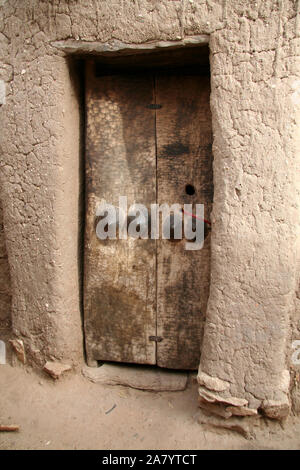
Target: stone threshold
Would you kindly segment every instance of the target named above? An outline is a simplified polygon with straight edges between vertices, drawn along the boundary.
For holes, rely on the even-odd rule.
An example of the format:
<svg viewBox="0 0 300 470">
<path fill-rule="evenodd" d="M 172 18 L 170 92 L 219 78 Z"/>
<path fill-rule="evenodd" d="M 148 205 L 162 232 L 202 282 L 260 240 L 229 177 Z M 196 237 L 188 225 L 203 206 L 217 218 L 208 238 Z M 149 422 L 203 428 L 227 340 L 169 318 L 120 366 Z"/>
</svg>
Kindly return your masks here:
<svg viewBox="0 0 300 470">
<path fill-rule="evenodd" d="M 137 365 L 130 365 L 105 363 L 99 367 L 93 367 L 83 366 L 82 373 L 85 377 L 94 383 L 98 383 L 104 385 L 122 385 L 136 389 L 154 391 L 182 391 L 186 389 L 188 378 L 188 373 L 186 372 L 171 371 L 153 367 Z"/>
</svg>

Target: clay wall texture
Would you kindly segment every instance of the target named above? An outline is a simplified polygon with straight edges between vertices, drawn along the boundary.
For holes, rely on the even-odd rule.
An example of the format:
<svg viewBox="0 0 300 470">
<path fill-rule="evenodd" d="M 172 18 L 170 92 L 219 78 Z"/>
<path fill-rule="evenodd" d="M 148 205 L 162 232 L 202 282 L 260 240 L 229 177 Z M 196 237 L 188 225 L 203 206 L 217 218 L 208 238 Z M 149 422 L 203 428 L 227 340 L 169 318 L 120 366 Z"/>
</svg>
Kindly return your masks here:
<svg viewBox="0 0 300 470">
<path fill-rule="evenodd" d="M 5 236 L 3 222 L 3 214 L 2 207 L 0 204 L 0 340 L 4 340 L 10 335 L 11 331 L 11 292 L 10 277 L 8 260 L 6 248 Z"/>
<path fill-rule="evenodd" d="M 295 385 L 297 368 L 290 369 L 291 340 L 299 335 L 299 299 L 296 295 L 299 279 L 299 181 L 300 31 L 299 0 L 198 0 L 82 1 L 0 0 L 0 77 L 6 84 L 6 104 L 0 108 L 1 124 L 0 197 L 3 205 L 5 233 L 12 285 L 12 318 L 14 335 L 24 341 L 28 357 L 40 366 L 48 359 L 63 360 L 78 366 L 82 360 L 82 337 L 78 266 L 80 196 L 79 99 L 64 52 L 56 46 L 56 41 L 122 42 L 140 44 L 156 41 L 176 41 L 196 35 L 208 35 L 211 69 L 211 103 L 214 137 L 214 197 L 212 237 L 211 287 L 199 376 L 200 392 L 204 400 L 264 409 L 269 416 L 287 413 L 290 405 L 291 376 Z"/>
</svg>

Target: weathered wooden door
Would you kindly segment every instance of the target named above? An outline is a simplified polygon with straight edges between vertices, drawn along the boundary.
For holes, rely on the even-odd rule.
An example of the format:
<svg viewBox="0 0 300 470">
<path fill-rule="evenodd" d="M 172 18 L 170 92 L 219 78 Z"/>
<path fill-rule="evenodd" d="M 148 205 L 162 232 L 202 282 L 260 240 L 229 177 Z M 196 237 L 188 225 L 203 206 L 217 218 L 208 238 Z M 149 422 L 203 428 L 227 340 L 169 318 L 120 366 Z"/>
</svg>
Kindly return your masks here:
<svg viewBox="0 0 300 470">
<path fill-rule="evenodd" d="M 210 239 L 206 238 L 203 250 L 185 251 L 185 240 L 175 241 L 158 239 L 99 240 L 96 235 L 96 206 L 101 200 L 119 206 L 119 196 L 127 196 L 129 206 L 133 203 L 142 203 L 150 210 L 150 203 L 204 203 L 205 217 L 209 217 L 213 197 L 211 144 L 212 138 L 209 99 L 210 90 L 209 75 L 182 71 L 169 73 L 159 71 L 148 73 L 100 75 L 95 73 L 94 64 L 89 62 L 86 71 L 86 210 L 84 290 L 84 315 L 87 356 L 89 360 L 115 361 L 148 364 L 177 369 L 196 369 L 199 363 L 201 340 L 209 289 L 210 267 Z"/>
</svg>

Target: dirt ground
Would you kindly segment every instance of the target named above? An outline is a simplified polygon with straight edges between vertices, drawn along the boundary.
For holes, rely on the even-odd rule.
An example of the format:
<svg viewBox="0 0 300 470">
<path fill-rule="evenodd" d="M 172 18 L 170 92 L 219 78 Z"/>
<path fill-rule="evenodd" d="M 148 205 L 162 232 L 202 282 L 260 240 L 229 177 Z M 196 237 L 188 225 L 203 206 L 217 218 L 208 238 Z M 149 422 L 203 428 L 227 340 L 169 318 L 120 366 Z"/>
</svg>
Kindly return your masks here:
<svg viewBox="0 0 300 470">
<path fill-rule="evenodd" d="M 235 432 L 208 428 L 198 424 L 197 418 L 201 412 L 197 406 L 197 385 L 190 379 L 187 389 L 182 392 L 147 392 L 119 386 L 105 386 L 91 383 L 80 374 L 69 374 L 55 382 L 42 373 L 38 374 L 27 368 L 13 367 L 9 365 L 0 365 L 0 424 L 20 424 L 19 433 L 0 433 L 0 449 L 140 449 L 290 449 L 300 449 L 300 419 L 292 416 L 282 425 L 263 422 L 256 431 L 256 437 L 248 440 Z"/>
</svg>

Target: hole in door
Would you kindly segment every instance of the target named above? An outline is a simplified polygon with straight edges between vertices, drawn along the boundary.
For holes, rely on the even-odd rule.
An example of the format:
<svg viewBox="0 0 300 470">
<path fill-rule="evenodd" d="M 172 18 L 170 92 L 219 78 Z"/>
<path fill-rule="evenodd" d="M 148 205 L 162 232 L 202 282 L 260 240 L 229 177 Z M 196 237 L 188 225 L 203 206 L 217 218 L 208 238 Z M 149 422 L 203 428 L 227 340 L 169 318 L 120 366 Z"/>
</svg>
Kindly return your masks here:
<svg viewBox="0 0 300 470">
<path fill-rule="evenodd" d="M 84 298 L 84 315 L 87 358 L 96 361 L 114 361 L 128 363 L 152 364 L 171 369 L 197 369 L 199 362 L 206 307 L 209 293 L 210 263 L 210 236 L 206 237 L 203 248 L 199 250 L 187 250 L 184 238 L 176 243 L 160 238 L 100 240 L 96 237 L 95 224 L 97 206 L 104 200 L 116 208 L 120 206 L 120 196 L 127 197 L 127 208 L 133 204 L 143 204 L 151 214 L 151 204 L 178 204 L 181 208 L 185 204 L 204 204 L 204 217 L 209 220 L 213 197 L 212 166 L 212 135 L 209 99 L 210 87 L 208 48 L 204 47 L 196 49 L 165 54 L 148 54 L 144 57 L 108 58 L 101 62 L 92 59 L 86 63 L 86 200 Z"/>
<path fill-rule="evenodd" d="M 190 195 L 194 195 L 195 193 L 195 187 L 193 185 L 189 184 L 187 184 L 185 188 L 186 194 Z"/>
</svg>

